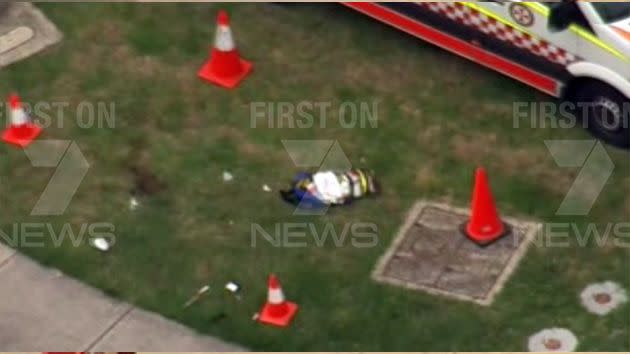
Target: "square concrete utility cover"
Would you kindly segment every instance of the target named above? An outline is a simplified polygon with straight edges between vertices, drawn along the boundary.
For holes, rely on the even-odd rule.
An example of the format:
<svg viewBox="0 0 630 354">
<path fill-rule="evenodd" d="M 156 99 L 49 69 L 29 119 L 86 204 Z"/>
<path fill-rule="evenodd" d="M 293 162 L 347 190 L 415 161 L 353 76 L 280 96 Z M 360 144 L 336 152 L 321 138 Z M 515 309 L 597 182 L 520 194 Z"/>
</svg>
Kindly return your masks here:
<svg viewBox="0 0 630 354">
<path fill-rule="evenodd" d="M 539 224 L 503 217 L 504 221 L 512 226 L 511 234 L 484 248 L 478 246 L 464 236 L 460 231 L 460 225 L 468 220 L 470 210 L 454 208 L 443 204 L 419 202 L 414 205 L 405 223 L 391 245 L 374 270 L 373 277 L 377 281 L 463 300 L 472 301 L 481 305 L 490 305 L 524 255 L 529 245 L 540 228 Z"/>
<path fill-rule="evenodd" d="M 47 47 L 61 40 L 62 35 L 55 26 L 46 18 L 44 14 L 31 4 L 27 2 L 6 2 L 0 4 L 0 68 L 28 57 L 41 51 Z"/>
</svg>

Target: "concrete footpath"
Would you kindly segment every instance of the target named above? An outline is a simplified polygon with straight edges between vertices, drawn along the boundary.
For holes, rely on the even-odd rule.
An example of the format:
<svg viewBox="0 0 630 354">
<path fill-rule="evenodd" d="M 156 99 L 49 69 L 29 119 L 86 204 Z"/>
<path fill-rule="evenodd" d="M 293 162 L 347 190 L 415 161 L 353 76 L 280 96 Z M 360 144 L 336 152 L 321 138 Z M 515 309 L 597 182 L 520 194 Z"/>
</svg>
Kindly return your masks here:
<svg viewBox="0 0 630 354">
<path fill-rule="evenodd" d="M 64 275 L 53 269 L 46 268 L 9 248 L 0 244 L 0 329 L 0 347 L 5 351 L 97 351 L 101 352 L 124 351 L 196 351 L 245 351 L 246 349 L 227 343 L 215 338 L 199 334 L 188 328 L 153 313 L 141 310 L 130 305 L 113 299 L 99 291 Z"/>
</svg>

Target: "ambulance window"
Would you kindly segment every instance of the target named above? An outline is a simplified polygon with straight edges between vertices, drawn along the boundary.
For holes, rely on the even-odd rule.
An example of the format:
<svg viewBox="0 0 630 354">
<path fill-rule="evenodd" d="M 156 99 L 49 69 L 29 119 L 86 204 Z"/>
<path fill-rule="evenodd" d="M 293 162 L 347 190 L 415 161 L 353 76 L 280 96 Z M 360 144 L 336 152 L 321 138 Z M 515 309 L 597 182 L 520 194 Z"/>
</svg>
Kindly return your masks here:
<svg viewBox="0 0 630 354">
<path fill-rule="evenodd" d="M 575 24 L 584 28 L 594 33 L 590 24 L 574 0 L 570 2 L 565 2 L 561 3 L 557 2 L 541 2 L 545 5 L 551 9 L 555 7 L 561 7 L 561 11 L 557 14 L 563 16 L 565 21 Z"/>
<path fill-rule="evenodd" d="M 630 17 L 630 3 L 619 3 L 593 2 L 592 5 L 605 23 L 616 22 Z"/>
</svg>

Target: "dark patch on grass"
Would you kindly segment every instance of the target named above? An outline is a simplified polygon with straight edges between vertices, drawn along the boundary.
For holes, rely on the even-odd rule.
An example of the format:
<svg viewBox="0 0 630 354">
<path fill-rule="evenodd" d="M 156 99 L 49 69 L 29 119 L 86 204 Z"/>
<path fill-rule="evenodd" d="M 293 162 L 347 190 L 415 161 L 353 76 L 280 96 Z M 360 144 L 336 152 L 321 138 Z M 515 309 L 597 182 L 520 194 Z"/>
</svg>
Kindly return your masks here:
<svg viewBox="0 0 630 354">
<path fill-rule="evenodd" d="M 131 190 L 132 195 L 145 196 L 151 196 L 160 193 L 166 189 L 166 185 L 164 182 L 160 181 L 158 177 L 146 166 L 136 164 L 132 164 L 129 169 L 133 176 L 134 184 L 132 191 Z"/>
</svg>

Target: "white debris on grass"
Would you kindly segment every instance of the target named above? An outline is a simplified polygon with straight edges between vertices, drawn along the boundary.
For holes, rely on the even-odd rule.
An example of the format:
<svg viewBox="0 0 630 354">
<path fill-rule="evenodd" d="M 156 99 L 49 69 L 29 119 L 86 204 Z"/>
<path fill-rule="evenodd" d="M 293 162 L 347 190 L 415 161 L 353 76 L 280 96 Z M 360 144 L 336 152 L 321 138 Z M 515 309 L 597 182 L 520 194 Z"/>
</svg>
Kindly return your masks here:
<svg viewBox="0 0 630 354">
<path fill-rule="evenodd" d="M 225 289 L 233 293 L 239 292 L 240 286 L 234 282 L 230 281 L 225 285 Z"/>
<path fill-rule="evenodd" d="M 136 197 L 131 197 L 129 201 L 129 209 L 132 211 L 136 210 L 140 204 Z"/>
<path fill-rule="evenodd" d="M 225 289 L 229 292 L 238 300 L 242 300 L 242 297 L 240 293 L 240 285 L 235 282 L 231 281 L 230 281 L 225 285 Z"/>
<path fill-rule="evenodd" d="M 222 177 L 224 182 L 229 182 L 233 180 L 234 178 L 234 177 L 230 172 L 226 171 L 224 171 Z"/>
<path fill-rule="evenodd" d="M 536 333 L 529 338 L 528 343 L 528 350 L 531 352 L 570 352 L 575 351 L 578 345 L 578 341 L 575 335 L 567 329 L 563 328 L 548 328 Z"/>
<path fill-rule="evenodd" d="M 209 285 L 206 285 L 202 287 L 198 290 L 197 294 L 201 295 L 202 294 L 206 292 L 210 289 Z"/>
<path fill-rule="evenodd" d="M 199 289 L 184 305 L 184 309 L 190 306 L 196 302 L 200 299 L 202 295 L 209 291 L 210 289 L 209 285 L 205 285 Z"/>
<path fill-rule="evenodd" d="M 625 290 L 617 283 L 610 281 L 599 283 L 594 283 L 589 285 L 581 292 L 580 296 L 582 304 L 588 312 L 601 316 L 604 316 L 627 301 L 627 295 Z"/>
<path fill-rule="evenodd" d="M 265 183 L 262 187 L 262 190 L 265 192 L 270 192 L 273 190 L 266 184 Z"/>
<path fill-rule="evenodd" d="M 90 244 L 95 248 L 101 251 L 105 252 L 109 250 L 110 248 L 110 244 L 103 238 L 98 237 L 100 238 L 95 238 L 90 240 Z"/>
</svg>

